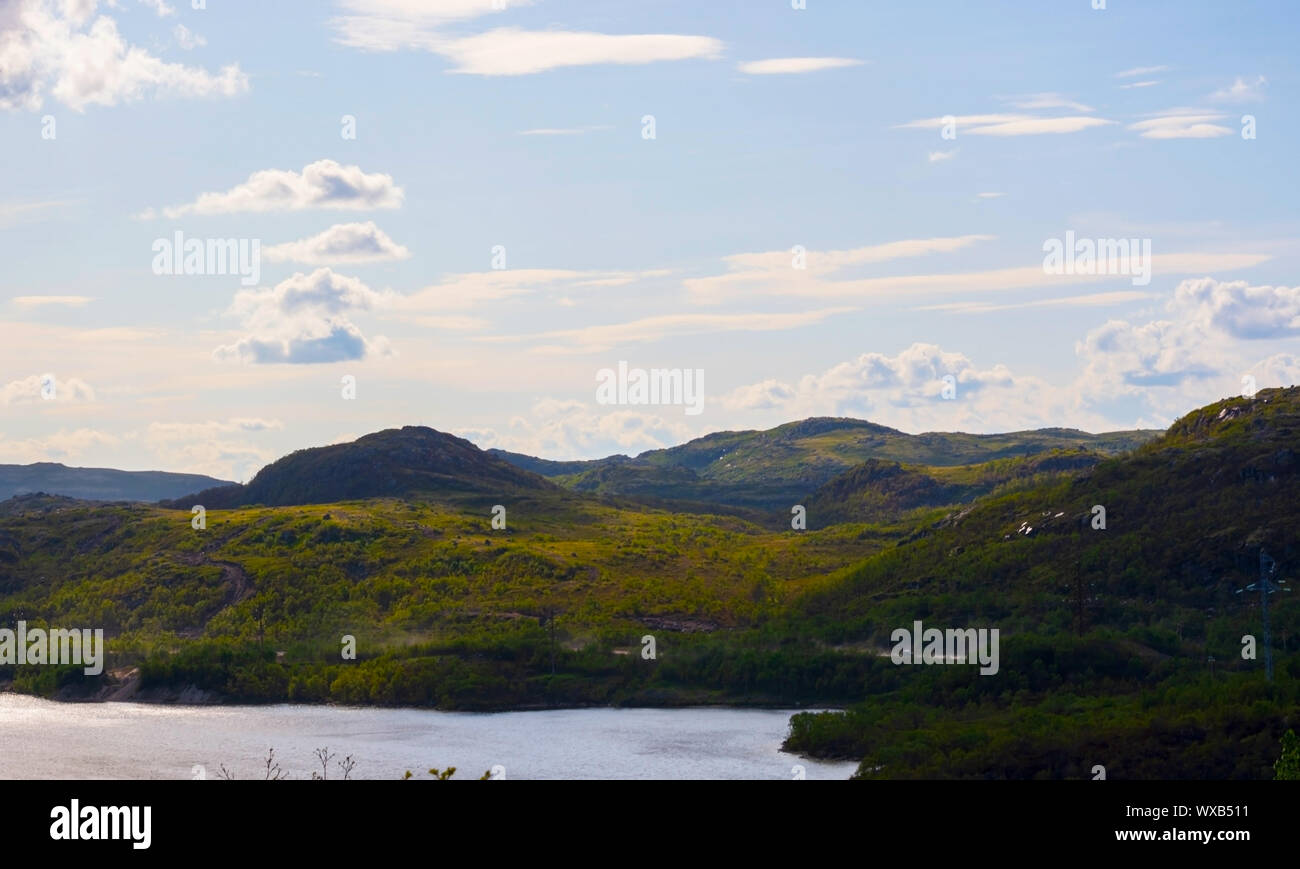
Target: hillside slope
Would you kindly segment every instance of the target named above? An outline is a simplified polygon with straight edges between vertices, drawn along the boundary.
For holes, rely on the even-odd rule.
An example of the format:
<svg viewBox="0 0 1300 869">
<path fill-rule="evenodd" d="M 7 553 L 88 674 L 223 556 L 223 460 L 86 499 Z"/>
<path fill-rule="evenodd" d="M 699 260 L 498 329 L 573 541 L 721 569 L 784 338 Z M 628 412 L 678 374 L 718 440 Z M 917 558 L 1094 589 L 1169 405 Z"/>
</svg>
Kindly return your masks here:
<svg viewBox="0 0 1300 869">
<path fill-rule="evenodd" d="M 559 492 L 557 487 L 540 476 L 521 469 L 479 449 L 469 441 L 425 427 L 411 426 L 368 434 L 352 442 L 297 451 L 263 468 L 248 484 L 213 488 L 171 501 L 166 506 L 188 509 L 193 504 L 222 509 L 249 505 L 282 506 L 325 503 L 383 497 L 442 496 L 474 496 L 489 500 L 521 492 Z"/>
<path fill-rule="evenodd" d="M 863 420 L 844 418 L 810 418 L 763 431 L 716 432 L 671 448 L 649 451 L 632 458 L 620 455 L 592 461 L 554 462 L 506 452 L 494 453 L 507 461 L 546 476 L 565 486 L 631 497 L 645 497 L 785 512 L 820 487 L 865 461 L 871 460 L 938 467 L 960 466 L 1039 455 L 1057 450 L 1087 450 L 1104 456 L 1129 451 L 1161 433 L 1143 430 L 1094 434 L 1060 428 L 1002 434 L 928 433 L 913 435 Z"/>
</svg>

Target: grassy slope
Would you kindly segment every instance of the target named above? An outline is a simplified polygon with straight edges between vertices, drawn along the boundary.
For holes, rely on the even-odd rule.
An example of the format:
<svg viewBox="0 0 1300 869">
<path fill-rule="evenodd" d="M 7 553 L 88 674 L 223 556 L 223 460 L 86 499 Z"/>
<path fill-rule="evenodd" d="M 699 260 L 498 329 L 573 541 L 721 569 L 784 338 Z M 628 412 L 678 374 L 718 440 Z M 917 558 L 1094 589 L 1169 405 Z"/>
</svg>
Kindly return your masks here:
<svg viewBox="0 0 1300 869">
<path fill-rule="evenodd" d="M 898 547 L 883 551 L 799 601 L 787 628 L 842 646 L 887 649 L 890 630 L 919 618 L 936 627 L 997 626 L 1002 632 L 1003 673 L 980 678 L 970 668 L 902 667 L 883 675 L 871 701 L 846 714 L 799 717 L 789 745 L 813 753 L 865 756 L 862 776 L 1080 776 L 1095 762 L 1107 766 L 1111 775 L 1267 776 L 1280 731 L 1300 719 L 1296 682 L 1300 677 L 1300 609 L 1284 594 L 1274 601 L 1273 625 L 1278 657 L 1278 682 L 1263 684 L 1259 661 L 1241 660 L 1242 635 L 1260 635 L 1257 596 L 1233 593 L 1255 578 L 1261 545 L 1289 572 L 1300 562 L 1296 476 L 1300 471 L 1300 389 L 1262 391 L 1256 400 L 1231 399 L 1194 412 L 1132 456 L 1105 461 L 1088 474 L 983 501 Z M 1093 529 L 1091 508 L 1099 503 L 1107 510 L 1107 529 Z M 1208 657 L 1216 657 L 1219 682 L 1210 682 Z"/>
</svg>

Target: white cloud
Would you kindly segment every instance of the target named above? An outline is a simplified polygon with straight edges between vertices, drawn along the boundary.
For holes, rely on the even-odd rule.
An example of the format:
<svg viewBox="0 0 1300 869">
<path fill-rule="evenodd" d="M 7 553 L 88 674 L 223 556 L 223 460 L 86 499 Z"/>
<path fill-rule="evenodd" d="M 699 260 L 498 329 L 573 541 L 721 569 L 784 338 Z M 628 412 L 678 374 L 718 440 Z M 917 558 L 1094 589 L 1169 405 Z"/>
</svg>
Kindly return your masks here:
<svg viewBox="0 0 1300 869">
<path fill-rule="evenodd" d="M 1300 288 L 1252 286 L 1243 281 L 1223 282 L 1208 278 L 1183 280 L 1166 306 L 1167 318 L 1139 324 L 1114 319 L 1092 330 L 1075 347 L 1087 364 L 1075 387 L 1081 400 L 1095 407 L 1106 407 L 1126 398 L 1140 400 L 1156 420 L 1167 421 L 1189 408 L 1240 392 L 1240 375 L 1255 370 L 1265 373 L 1258 386 L 1291 385 L 1300 369 L 1288 354 L 1277 354 L 1261 362 L 1254 361 L 1250 342 L 1300 337 Z"/>
<path fill-rule="evenodd" d="M 1069 99 L 1057 93 L 1038 93 L 1008 98 L 1007 101 L 1014 107 L 1026 110 L 1065 108 L 1073 111 L 1094 112 L 1094 108 Z"/>
<path fill-rule="evenodd" d="M 1300 336 L 1300 287 L 1249 286 L 1245 281 L 1222 282 L 1209 278 L 1183 281 L 1177 288 L 1170 308 L 1179 311 L 1183 320 L 1219 330 L 1233 337 L 1243 339 L 1261 339 Z"/>
<path fill-rule="evenodd" d="M 368 311 L 391 304 L 394 294 L 373 291 L 358 279 L 337 274 L 325 267 L 309 274 L 297 273 L 270 290 L 241 291 L 237 293 L 229 313 L 241 317 L 245 327 L 255 331 L 232 344 L 220 346 L 212 353 L 216 360 L 261 364 L 289 363 L 296 364 L 327 363 L 387 355 L 391 352 L 386 338 L 367 339 L 346 316 L 354 312 Z"/>
<path fill-rule="evenodd" d="M 433 49 L 445 39 L 436 31 L 439 27 L 449 23 L 510 11 L 514 8 L 532 5 L 535 0 L 509 0 L 494 5 L 493 0 L 342 0 L 338 5 L 346 13 L 330 21 L 337 33 L 336 41 L 351 47 L 375 51 L 392 51 L 404 49 Z"/>
<path fill-rule="evenodd" d="M 660 277 L 669 273 L 664 270 L 652 270 L 637 272 L 606 272 L 553 269 L 509 269 L 447 275 L 438 283 L 394 300 L 394 309 L 401 312 L 424 312 L 462 310 L 532 294 L 545 290 L 554 293 L 573 293 L 589 289 L 623 285 L 644 279 Z"/>
<path fill-rule="evenodd" d="M 1151 75 L 1168 70 L 1168 66 L 1159 65 L 1133 68 L 1116 73 L 1113 77 L 1120 78 L 1128 78 Z"/>
<path fill-rule="evenodd" d="M 1036 265 L 957 273 L 906 274 L 881 277 L 837 277 L 834 273 L 848 266 L 930 253 L 956 251 L 992 236 L 973 235 L 945 239 L 915 240 L 850 251 L 806 252 L 806 269 L 793 268 L 792 253 L 780 251 L 725 257 L 728 270 L 725 274 L 688 278 L 682 283 L 696 304 L 716 304 L 733 298 L 763 295 L 810 299 L 835 299 L 856 302 L 886 298 L 906 298 L 917 301 L 929 294 L 950 295 L 957 293 L 989 292 L 1113 281 L 1114 275 L 1094 274 L 1059 275 L 1046 273 L 1040 260 Z M 1269 254 L 1197 252 L 1152 255 L 1150 272 L 1155 276 L 1198 274 L 1248 268 L 1272 259 Z"/>
<path fill-rule="evenodd" d="M 734 412 L 760 412 L 770 419 L 793 419 L 816 415 L 853 416 L 913 432 L 931 430 L 998 431 L 1045 425 L 1060 425 L 1065 415 L 1065 399 L 1037 378 L 1015 375 L 1003 364 L 981 369 L 964 354 L 946 351 L 936 345 L 917 342 L 893 356 L 877 352 L 865 353 L 817 374 L 808 374 L 791 383 L 771 378 L 735 389 L 722 397 L 722 406 Z M 955 389 L 955 398 L 944 399 L 945 386 Z"/>
<path fill-rule="evenodd" d="M 0 437 L 0 462 L 23 464 L 42 461 L 68 461 L 84 454 L 91 449 L 116 446 L 121 439 L 111 434 L 88 428 L 71 430 L 63 429 L 49 435 L 21 440 Z"/>
<path fill-rule="evenodd" d="M 514 76 L 534 74 L 564 67 L 607 64 L 636 65 L 662 61 L 718 58 L 724 47 L 719 40 L 704 36 L 665 34 L 616 35 L 588 32 L 548 31 L 530 31 L 513 28 L 499 28 L 480 34 L 440 43 L 435 51 L 456 63 L 450 72 L 489 76 Z"/>
<path fill-rule="evenodd" d="M 354 264 L 407 259 L 412 255 L 407 248 L 396 243 L 372 222 L 335 225 L 315 236 L 294 242 L 272 246 L 263 250 L 263 254 L 269 261 L 291 261 L 312 265 Z"/>
<path fill-rule="evenodd" d="M 681 335 L 739 331 L 776 331 L 802 327 L 819 323 L 830 317 L 853 310 L 841 307 L 804 312 L 783 313 L 709 314 L 679 314 L 648 317 L 624 323 L 606 324 L 523 335 L 486 337 L 478 340 L 493 342 L 531 341 L 539 345 L 533 349 L 537 352 L 560 353 L 587 353 L 607 350 L 628 344 L 650 342 Z"/>
<path fill-rule="evenodd" d="M 1007 195 L 1003 192 L 981 192 L 976 195 L 981 199 L 993 199 L 1005 197 Z"/>
<path fill-rule="evenodd" d="M 28 309 L 49 306 L 81 307 L 94 300 L 94 297 L 69 295 L 53 295 L 49 296 L 16 296 L 11 299 L 12 304 L 16 307 L 23 309 Z"/>
<path fill-rule="evenodd" d="M 1159 139 L 1201 139 L 1232 135 L 1234 131 L 1215 122 L 1223 120 L 1225 116 L 1219 113 L 1193 109 L 1172 109 L 1146 120 L 1129 125 L 1128 129 L 1140 132 L 1142 138 Z"/>
<path fill-rule="evenodd" d="M 173 33 L 179 47 L 186 51 L 206 45 L 206 39 L 200 35 L 194 33 L 182 24 L 177 24 L 174 29 Z"/>
<path fill-rule="evenodd" d="M 200 68 L 165 62 L 137 46 L 128 45 L 119 33 L 113 18 L 103 15 L 93 18 L 95 1 L 59 2 L 52 0 L 8 0 L 0 10 L 0 109 L 39 110 L 48 94 L 73 110 L 82 111 L 89 105 L 111 106 L 146 96 L 191 98 L 236 95 L 248 90 L 248 78 L 234 63 L 213 74 Z"/>
<path fill-rule="evenodd" d="M 555 459 L 591 458 L 621 453 L 633 455 L 646 450 L 676 445 L 698 435 L 678 414 L 672 418 L 628 408 L 598 410 L 585 402 L 544 399 L 533 404 L 530 415 L 513 417 L 504 432 L 489 428 L 458 428 L 455 433 L 470 440 L 483 449 L 496 448 Z M 592 385 L 593 399 L 596 384 L 593 376 Z"/>
<path fill-rule="evenodd" d="M 159 17 L 168 17 L 175 14 L 175 9 L 166 3 L 165 0 L 138 0 L 141 4 L 154 10 Z"/>
<path fill-rule="evenodd" d="M 940 129 L 952 123 L 959 134 L 1007 137 L 1011 136 L 1072 133 L 1095 127 L 1111 125 L 1116 122 L 1092 116 L 1074 116 L 1046 117 L 1018 114 L 987 114 L 981 115 L 947 116 L 923 119 L 896 125 L 901 129 Z"/>
<path fill-rule="evenodd" d="M 249 439 L 260 433 L 284 428 L 280 421 L 255 418 L 234 418 L 225 420 L 210 420 L 199 422 L 154 422 L 147 426 L 141 440 L 156 456 L 165 457 L 167 468 L 181 468 L 186 472 L 204 474 L 225 480 L 246 481 L 258 470 L 276 457 L 274 453 Z"/>
<path fill-rule="evenodd" d="M 527 136 L 561 136 L 580 135 L 589 132 L 610 130 L 613 127 L 606 125 L 597 125 L 595 126 L 590 126 L 570 128 L 540 128 L 521 131 L 517 134 Z"/>
<path fill-rule="evenodd" d="M 450 35 L 446 26 L 491 14 L 513 11 L 513 7 L 532 5 L 530 0 L 519 0 L 494 8 L 490 0 L 345 0 L 340 5 L 347 14 L 332 19 L 337 41 L 347 46 L 374 51 L 423 50 L 439 54 L 455 64 L 450 72 L 491 76 L 527 75 L 565 67 L 605 64 L 644 64 L 662 61 L 716 58 L 722 54 L 723 44 L 712 37 L 674 34 L 614 34 L 552 30 L 541 31 L 502 27 L 470 35 Z"/>
<path fill-rule="evenodd" d="M 22 222 L 31 222 L 47 216 L 50 211 L 69 204 L 70 200 L 47 200 L 45 201 L 11 202 L 0 202 L 0 227 L 6 227 Z M 3 100 L 3 89 L 0 87 L 0 106 Z M 0 69 L 0 82 L 3 78 L 3 71 Z"/>
<path fill-rule="evenodd" d="M 162 209 L 169 219 L 189 214 L 217 214 L 259 212 L 294 211 L 312 209 L 367 210 L 400 208 L 405 192 L 395 185 L 391 175 L 379 173 L 368 174 L 356 165 L 344 166 L 332 160 L 322 159 L 305 166 L 301 172 L 271 169 L 254 172 L 247 181 L 227 191 L 202 193 L 193 203 Z"/>
<path fill-rule="evenodd" d="M 1112 125 L 1116 122 L 1100 118 L 1085 116 L 1066 116 L 1049 118 L 1027 118 L 975 127 L 965 131 L 972 135 L 981 135 L 1006 137 L 1011 136 L 1072 133 L 1100 126 Z"/>
<path fill-rule="evenodd" d="M 752 75 L 797 74 L 862 65 L 862 61 L 850 58 L 834 57 L 793 57 L 789 58 L 776 58 L 740 63 L 737 68 L 742 72 Z"/>
<path fill-rule="evenodd" d="M 1217 90 L 1207 96 L 1209 100 L 1235 103 L 1260 101 L 1264 99 L 1264 88 L 1268 85 L 1265 77 L 1261 75 L 1256 77 L 1252 82 L 1238 76 L 1232 84 Z"/>
<path fill-rule="evenodd" d="M 963 302 L 924 306 L 916 310 L 937 311 L 952 313 L 985 313 L 1026 308 L 1049 307 L 1095 307 L 1128 303 L 1153 298 L 1155 294 L 1137 291 L 1118 291 L 1047 299 L 1035 299 L 1003 304 L 993 304 L 982 302 Z"/>
<path fill-rule="evenodd" d="M 932 163 L 937 162 L 941 162 L 949 160 L 955 157 L 958 153 L 958 149 L 954 149 L 949 151 L 933 151 L 928 153 L 928 161 Z"/>
<path fill-rule="evenodd" d="M 95 401 L 94 389 L 84 381 L 78 378 L 64 379 L 48 374 L 34 374 L 19 380 L 11 381 L 0 388 L 0 405 L 50 403 L 82 402 Z M 51 394 L 50 398 L 44 398 L 45 391 Z"/>
<path fill-rule="evenodd" d="M 1150 87 L 1162 83 L 1158 80 L 1145 80 L 1136 82 L 1120 85 L 1120 89 L 1133 89 Z"/>
</svg>

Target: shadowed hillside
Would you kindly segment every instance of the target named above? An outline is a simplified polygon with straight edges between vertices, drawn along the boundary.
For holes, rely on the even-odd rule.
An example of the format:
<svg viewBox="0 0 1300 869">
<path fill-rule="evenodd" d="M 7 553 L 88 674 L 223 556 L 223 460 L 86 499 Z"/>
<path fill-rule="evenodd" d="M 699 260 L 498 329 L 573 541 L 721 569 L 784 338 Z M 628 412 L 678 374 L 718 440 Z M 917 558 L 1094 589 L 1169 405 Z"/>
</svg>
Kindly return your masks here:
<svg viewBox="0 0 1300 869">
<path fill-rule="evenodd" d="M 194 504 L 221 509 L 248 505 L 283 506 L 388 497 L 476 495 L 491 499 L 523 491 L 558 492 L 554 484 L 483 451 L 469 441 L 425 427 L 409 426 L 366 435 L 353 442 L 297 451 L 263 468 L 248 484 L 211 488 L 163 505 L 187 509 Z"/>
</svg>

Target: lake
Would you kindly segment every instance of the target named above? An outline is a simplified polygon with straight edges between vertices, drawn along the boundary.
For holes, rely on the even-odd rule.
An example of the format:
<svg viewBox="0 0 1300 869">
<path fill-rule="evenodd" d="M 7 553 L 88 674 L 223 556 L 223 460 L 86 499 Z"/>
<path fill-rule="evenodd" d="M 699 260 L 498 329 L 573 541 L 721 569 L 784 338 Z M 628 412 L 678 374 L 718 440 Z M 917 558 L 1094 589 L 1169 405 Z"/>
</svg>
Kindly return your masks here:
<svg viewBox="0 0 1300 869">
<path fill-rule="evenodd" d="M 258 706 L 182 706 L 129 703 L 60 703 L 19 695 L 0 693 L 0 779 L 216 779 L 222 764 L 236 778 L 262 778 L 269 747 L 288 776 L 304 780 L 321 767 L 312 754 L 318 746 L 355 760 L 352 778 L 399 779 L 407 769 L 424 780 L 430 767 L 456 766 L 455 780 L 475 779 L 494 767 L 507 779 L 793 779 L 801 766 L 806 779 L 847 779 L 856 763 L 819 763 L 779 751 L 793 710 L 706 708 L 666 709 L 585 709 L 490 713 L 288 705 Z M 342 777 L 335 761 L 330 762 L 329 778 Z"/>
</svg>

